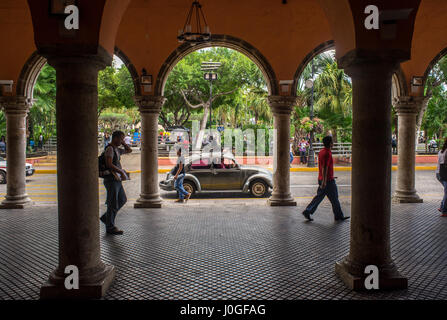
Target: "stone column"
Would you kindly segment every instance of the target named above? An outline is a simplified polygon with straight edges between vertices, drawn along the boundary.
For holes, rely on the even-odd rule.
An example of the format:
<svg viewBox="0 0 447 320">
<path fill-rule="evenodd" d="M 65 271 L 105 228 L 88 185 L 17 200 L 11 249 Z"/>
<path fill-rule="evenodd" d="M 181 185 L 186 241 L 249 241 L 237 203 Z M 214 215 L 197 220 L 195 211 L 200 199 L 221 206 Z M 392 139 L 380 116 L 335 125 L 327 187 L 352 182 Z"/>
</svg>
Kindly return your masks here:
<svg viewBox="0 0 447 320">
<path fill-rule="evenodd" d="M 401 97 L 397 97 L 394 102 L 397 111 L 398 119 L 398 128 L 399 132 L 398 139 L 398 160 L 397 187 L 392 201 L 399 203 L 421 203 L 424 201 L 417 194 L 415 188 L 415 163 L 416 141 L 416 117 L 424 102 L 425 97 L 417 97 L 403 96 Z"/>
<path fill-rule="evenodd" d="M 273 192 L 271 197 L 268 201 L 270 206 L 296 206 L 296 202 L 292 196 L 290 190 L 290 120 L 292 109 L 297 103 L 297 98 L 290 96 L 269 96 L 268 100 L 274 116 L 274 126 L 275 132 L 274 137 L 274 163 L 273 186 Z"/>
<path fill-rule="evenodd" d="M 162 201 L 159 194 L 158 177 L 158 120 L 161 109 L 166 100 L 163 96 L 139 96 L 134 99 L 139 107 L 142 121 L 141 136 L 142 141 L 141 146 L 141 193 L 139 198 L 134 205 L 135 208 L 162 208 Z"/>
<path fill-rule="evenodd" d="M 399 64 L 371 57 L 369 59 L 352 61 L 348 66 L 344 66 L 346 72 L 352 77 L 353 89 L 352 178 L 351 227 L 350 251 L 348 256 L 336 264 L 336 272 L 349 288 L 356 290 L 365 290 L 365 269 L 369 265 L 376 265 L 379 270 L 379 289 L 402 289 L 407 287 L 407 279 L 400 275 L 391 257 L 390 250 L 391 177 L 391 77 Z"/>
<path fill-rule="evenodd" d="M 0 204 L 0 209 L 22 209 L 32 203 L 26 192 L 26 174 L 25 170 L 26 166 L 26 116 L 29 110 L 29 101 L 24 97 L 0 97 L 0 104 L 3 104 L 6 117 L 6 125 L 7 129 L 6 138 L 7 148 L 6 152 L 7 168 L 7 194 L 4 201 Z"/>
<path fill-rule="evenodd" d="M 57 79 L 56 114 L 57 128 L 57 160 L 58 174 L 57 178 L 58 196 L 59 242 L 59 264 L 56 270 L 52 272 L 47 283 L 41 287 L 41 299 L 66 297 L 71 298 L 99 298 L 103 296 L 113 280 L 115 271 L 113 266 L 105 265 L 100 258 L 99 218 L 98 155 L 97 139 L 98 135 L 98 71 L 111 64 L 112 58 L 107 52 L 102 51 L 97 55 L 56 57 L 52 56 L 47 57 L 49 64 L 55 67 Z M 65 271 L 67 266 L 76 266 L 79 271 L 79 290 L 66 290 L 64 283 L 66 276 Z"/>
</svg>

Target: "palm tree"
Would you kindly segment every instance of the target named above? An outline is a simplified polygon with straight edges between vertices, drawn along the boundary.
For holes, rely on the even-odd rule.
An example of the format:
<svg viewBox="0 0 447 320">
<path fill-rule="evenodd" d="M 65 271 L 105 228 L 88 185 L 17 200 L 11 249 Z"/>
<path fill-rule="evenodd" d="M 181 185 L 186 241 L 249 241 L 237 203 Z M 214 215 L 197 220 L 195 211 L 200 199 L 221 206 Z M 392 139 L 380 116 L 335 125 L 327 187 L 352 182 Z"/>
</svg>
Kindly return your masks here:
<svg viewBox="0 0 447 320">
<path fill-rule="evenodd" d="M 272 114 L 269 106 L 267 100 L 268 93 L 262 89 L 254 88 L 250 88 L 247 94 L 248 109 L 250 110 L 254 117 L 257 124 L 259 120 L 261 120 L 269 123 L 272 118 Z"/>
<path fill-rule="evenodd" d="M 42 70 L 36 82 L 34 89 L 34 94 L 35 102 L 30 110 L 29 119 L 31 137 L 36 126 L 39 129 L 45 138 L 47 138 L 51 135 L 55 134 L 55 130 L 54 125 L 55 121 L 56 91 L 56 74 L 55 69 L 48 65 L 45 65 Z"/>
<path fill-rule="evenodd" d="M 344 72 L 344 71 L 338 68 L 337 62 L 329 63 L 315 81 L 315 108 L 320 116 L 329 126 L 333 131 L 334 141 L 337 142 L 337 131 L 338 127 L 343 125 L 344 121 L 352 112 L 352 87 L 348 76 Z"/>
</svg>

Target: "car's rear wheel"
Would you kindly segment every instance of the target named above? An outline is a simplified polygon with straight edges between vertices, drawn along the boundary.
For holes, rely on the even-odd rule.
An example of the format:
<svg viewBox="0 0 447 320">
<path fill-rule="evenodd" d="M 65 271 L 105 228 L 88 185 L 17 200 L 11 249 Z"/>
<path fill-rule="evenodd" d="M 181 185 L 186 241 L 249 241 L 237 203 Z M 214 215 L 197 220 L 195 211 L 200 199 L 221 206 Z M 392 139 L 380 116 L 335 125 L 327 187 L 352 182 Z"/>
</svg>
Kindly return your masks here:
<svg viewBox="0 0 447 320">
<path fill-rule="evenodd" d="M 0 171 L 0 184 L 6 184 L 6 172 L 2 171 Z"/>
<path fill-rule="evenodd" d="M 252 181 L 250 188 L 250 192 L 254 197 L 258 198 L 262 198 L 267 196 L 269 189 L 268 185 L 263 181 L 261 180 L 257 180 L 253 182 Z"/>
<path fill-rule="evenodd" d="M 196 192 L 196 188 L 194 183 L 188 180 L 189 181 L 184 181 L 183 186 L 186 191 L 192 195 Z"/>
</svg>

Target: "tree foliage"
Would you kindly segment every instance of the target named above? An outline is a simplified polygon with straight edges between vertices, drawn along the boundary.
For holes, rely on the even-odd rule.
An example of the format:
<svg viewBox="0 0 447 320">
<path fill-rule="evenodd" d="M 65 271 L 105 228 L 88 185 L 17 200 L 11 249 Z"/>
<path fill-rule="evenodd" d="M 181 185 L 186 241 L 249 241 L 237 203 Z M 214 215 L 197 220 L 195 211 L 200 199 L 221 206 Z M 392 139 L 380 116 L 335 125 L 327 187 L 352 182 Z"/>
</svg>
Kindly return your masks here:
<svg viewBox="0 0 447 320">
<path fill-rule="evenodd" d="M 425 95 L 430 98 L 430 99 L 426 107 L 421 112 L 418 120 L 420 121 L 421 127 L 424 130 L 427 141 L 433 137 L 440 139 L 444 138 L 447 134 L 447 56 L 443 56 L 439 61 L 432 69 L 427 80 L 425 91 Z"/>
<path fill-rule="evenodd" d="M 219 62 L 223 65 L 218 70 L 219 79 L 213 83 L 213 89 L 212 112 L 211 117 L 213 124 L 228 125 L 242 125 L 240 119 L 247 114 L 259 121 L 269 121 L 271 117 L 266 98 L 267 94 L 267 87 L 262 73 L 256 64 L 239 52 L 226 48 L 219 47 L 200 50 L 190 54 L 183 59 L 174 67 L 169 76 L 166 83 L 164 95 L 167 99 L 160 116 L 161 122 L 165 128 L 175 125 L 184 125 L 193 115 L 202 114 L 202 126 L 206 127 L 208 118 L 210 97 L 210 82 L 204 79 L 204 72 L 200 70 L 202 62 L 209 61 Z"/>
<path fill-rule="evenodd" d="M 341 140 L 346 141 L 351 140 L 352 122 L 352 85 L 350 80 L 343 70 L 339 69 L 333 52 L 329 51 L 321 54 L 315 57 L 312 62 L 308 64 L 299 80 L 299 85 L 297 94 L 300 99 L 300 108 L 295 108 L 292 120 L 295 126 L 295 132 L 301 135 L 306 134 L 308 130 L 303 130 L 303 127 L 309 127 L 313 126 L 326 135 L 331 131 L 335 141 L 339 140 L 338 134 L 341 134 Z M 312 90 L 304 85 L 306 80 L 312 78 L 312 64 L 314 68 L 314 114 L 317 119 L 316 122 L 302 121 L 302 119 L 309 116 L 312 97 Z"/>
</svg>

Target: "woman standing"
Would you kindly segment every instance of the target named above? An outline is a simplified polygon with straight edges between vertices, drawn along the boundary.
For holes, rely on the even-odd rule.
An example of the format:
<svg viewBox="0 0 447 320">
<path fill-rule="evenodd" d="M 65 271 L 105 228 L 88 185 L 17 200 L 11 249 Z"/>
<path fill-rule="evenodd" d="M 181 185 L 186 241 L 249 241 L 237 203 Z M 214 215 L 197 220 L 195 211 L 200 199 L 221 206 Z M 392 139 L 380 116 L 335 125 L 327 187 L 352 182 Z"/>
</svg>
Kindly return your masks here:
<svg viewBox="0 0 447 320">
<path fill-rule="evenodd" d="M 307 147 L 310 145 L 308 143 L 303 137 L 300 143 L 299 143 L 300 161 L 301 164 L 305 164 L 307 163 L 307 159 L 306 155 L 307 151 Z"/>
<path fill-rule="evenodd" d="M 438 210 L 442 213 L 441 217 L 447 217 L 447 179 L 444 178 L 446 177 L 441 177 L 441 166 L 447 164 L 447 138 L 446 138 L 443 145 L 442 149 L 438 152 L 438 164 L 436 172 L 436 176 L 439 182 L 443 185 L 444 189 L 444 195 L 443 199 L 441 203 L 441 207 Z"/>
</svg>

